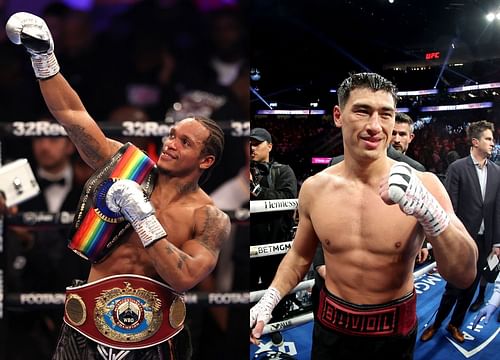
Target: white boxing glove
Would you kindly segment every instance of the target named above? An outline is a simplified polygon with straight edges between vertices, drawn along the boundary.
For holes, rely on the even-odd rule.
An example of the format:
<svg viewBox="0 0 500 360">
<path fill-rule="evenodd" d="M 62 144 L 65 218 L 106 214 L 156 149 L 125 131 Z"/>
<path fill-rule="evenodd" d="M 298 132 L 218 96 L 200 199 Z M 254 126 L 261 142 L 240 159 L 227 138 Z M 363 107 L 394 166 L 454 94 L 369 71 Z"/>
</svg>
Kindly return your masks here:
<svg viewBox="0 0 500 360">
<path fill-rule="evenodd" d="M 448 215 L 435 198 L 425 187 L 409 165 L 402 162 L 397 162 L 391 167 L 388 182 L 388 193 L 390 198 L 393 202 L 398 204 L 401 209 L 405 214 L 415 216 L 422 226 L 426 234 L 432 237 L 436 237 L 444 231 L 449 224 L 450 220 Z"/>
<path fill-rule="evenodd" d="M 117 181 L 111 186 L 106 194 L 106 203 L 110 210 L 115 212 L 119 212 L 131 223 L 145 247 L 148 247 L 158 240 L 167 236 L 167 233 L 154 214 L 155 210 L 139 184 L 131 180 L 123 179 Z"/>
<path fill-rule="evenodd" d="M 35 15 L 25 12 L 19 12 L 12 15 L 6 23 L 6 33 L 11 42 L 18 45 L 22 44 L 30 54 L 33 68 L 37 78 L 44 79 L 54 76 L 59 72 L 60 68 L 54 53 L 54 43 L 49 28 L 43 19 Z"/>
</svg>

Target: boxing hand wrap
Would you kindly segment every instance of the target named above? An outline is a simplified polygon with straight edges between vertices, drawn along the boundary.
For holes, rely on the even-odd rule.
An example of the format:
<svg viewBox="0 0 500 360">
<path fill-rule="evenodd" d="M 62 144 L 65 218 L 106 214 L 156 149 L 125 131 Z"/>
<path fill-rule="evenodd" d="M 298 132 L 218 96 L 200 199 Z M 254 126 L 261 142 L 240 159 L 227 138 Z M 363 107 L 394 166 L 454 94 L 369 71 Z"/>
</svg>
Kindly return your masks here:
<svg viewBox="0 0 500 360">
<path fill-rule="evenodd" d="M 147 247 L 163 237 L 167 236 L 167 233 L 154 214 L 155 210 L 150 202 L 145 195 L 140 185 L 132 180 L 123 179 L 115 182 L 109 189 L 106 195 L 106 203 L 110 210 L 115 212 L 119 212 L 131 223 L 138 235 L 144 246 Z"/>
<path fill-rule="evenodd" d="M 272 312 L 275 307 L 281 300 L 281 296 L 278 290 L 273 287 L 269 287 L 264 294 L 260 300 L 250 310 L 250 328 L 254 327 L 258 321 L 263 321 L 266 325 L 272 317 Z"/>
<path fill-rule="evenodd" d="M 431 193 L 427 190 L 410 166 L 405 163 L 398 162 L 391 167 L 388 182 L 389 187 L 388 191 L 390 199 L 399 205 L 401 209 L 405 214 L 415 216 L 423 228 L 426 234 L 432 237 L 435 237 L 442 233 L 449 225 L 450 219 L 448 215 Z"/>
<path fill-rule="evenodd" d="M 34 70 L 36 77 L 40 79 L 45 79 L 54 76 L 59 72 L 60 68 L 54 53 L 54 43 L 49 28 L 42 18 L 26 12 L 19 12 L 12 15 L 6 23 L 6 33 L 11 42 L 18 45 L 22 44 L 31 55 L 32 66 Z"/>
</svg>

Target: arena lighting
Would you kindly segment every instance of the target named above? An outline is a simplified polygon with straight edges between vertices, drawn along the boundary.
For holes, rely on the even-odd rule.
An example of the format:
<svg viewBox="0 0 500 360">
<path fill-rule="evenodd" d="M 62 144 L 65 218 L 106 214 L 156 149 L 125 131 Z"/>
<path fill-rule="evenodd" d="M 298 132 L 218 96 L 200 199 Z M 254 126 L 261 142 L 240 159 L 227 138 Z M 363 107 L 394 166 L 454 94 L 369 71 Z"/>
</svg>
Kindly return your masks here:
<svg viewBox="0 0 500 360">
<path fill-rule="evenodd" d="M 275 109 L 277 110 L 257 110 L 256 114 L 259 115 L 323 115 L 327 112 L 324 110 L 287 110 L 279 109 L 281 110 Z"/>
<path fill-rule="evenodd" d="M 251 80 L 256 81 L 260 80 L 261 78 L 260 72 L 259 70 L 255 68 L 251 68 L 250 72 L 250 76 Z"/>
<path fill-rule="evenodd" d="M 388 0 L 389 3 L 392 4 L 396 1 L 394 0 Z"/>
<path fill-rule="evenodd" d="M 272 108 L 263 97 L 259 94 L 257 90 L 251 86 L 250 87 L 250 91 L 270 109 L 272 109 Z"/>
<path fill-rule="evenodd" d="M 440 72 L 437 79 L 435 85 L 434 83 L 434 88 L 436 88 L 438 84 L 442 77 L 443 73 L 449 62 L 450 57 L 455 47 L 454 45 L 454 41 L 452 41 L 449 47 L 444 61 L 441 67 Z"/>
<path fill-rule="evenodd" d="M 496 88 L 500 88 L 500 82 L 496 82 L 494 83 L 478 84 L 474 85 L 462 86 L 458 87 L 448 88 L 447 91 L 449 93 L 464 92 L 474 90 L 492 89 Z"/>
<path fill-rule="evenodd" d="M 403 113 L 409 113 L 410 111 L 411 110 L 407 107 L 402 107 L 400 108 L 396 108 L 396 112 Z"/>
<path fill-rule="evenodd" d="M 475 103 L 455 105 L 430 106 L 422 107 L 418 111 L 425 112 L 448 111 L 463 110 L 489 108 L 493 107 L 493 103 L 491 102 L 483 102 L 479 103 Z"/>
<path fill-rule="evenodd" d="M 317 164 L 326 165 L 330 163 L 331 157 L 312 157 L 311 162 L 313 164 Z"/>
<path fill-rule="evenodd" d="M 428 89 L 426 90 L 405 91 L 401 91 L 397 92 L 397 95 L 400 96 L 412 96 L 425 95 L 436 94 L 439 92 L 438 89 Z"/>
<path fill-rule="evenodd" d="M 486 16 L 486 20 L 489 22 L 492 22 L 495 18 L 495 14 L 490 12 L 490 14 L 489 12 Z"/>
</svg>

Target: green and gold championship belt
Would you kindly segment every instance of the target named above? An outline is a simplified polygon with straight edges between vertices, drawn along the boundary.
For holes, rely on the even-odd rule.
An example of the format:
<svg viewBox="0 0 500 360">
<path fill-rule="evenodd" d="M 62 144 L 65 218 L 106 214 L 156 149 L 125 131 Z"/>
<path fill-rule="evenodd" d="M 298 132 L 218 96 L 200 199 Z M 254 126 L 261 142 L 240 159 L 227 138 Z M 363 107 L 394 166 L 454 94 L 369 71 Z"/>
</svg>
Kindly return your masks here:
<svg viewBox="0 0 500 360">
<path fill-rule="evenodd" d="M 131 226 L 120 213 L 111 211 L 106 204 L 106 194 L 112 184 L 119 179 L 130 179 L 140 184 L 144 190 L 145 194 L 149 198 L 153 190 L 157 172 L 155 163 L 142 151 L 130 143 L 127 143 L 102 167 L 93 174 L 87 181 L 80 199 L 70 233 L 68 247 L 84 258 L 96 263 L 102 261 L 114 248 L 118 244 L 121 237 Z"/>
</svg>

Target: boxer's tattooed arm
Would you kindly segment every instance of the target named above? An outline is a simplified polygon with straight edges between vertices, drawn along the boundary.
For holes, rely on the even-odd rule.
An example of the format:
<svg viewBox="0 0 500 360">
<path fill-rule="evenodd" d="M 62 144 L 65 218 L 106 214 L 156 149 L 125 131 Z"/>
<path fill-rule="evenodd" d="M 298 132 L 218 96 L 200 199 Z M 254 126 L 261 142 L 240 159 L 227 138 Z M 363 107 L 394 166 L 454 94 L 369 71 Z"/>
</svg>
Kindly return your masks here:
<svg viewBox="0 0 500 360">
<path fill-rule="evenodd" d="M 168 242 L 166 249 L 167 253 L 170 254 L 176 254 L 178 257 L 177 267 L 178 269 L 182 269 L 183 266 L 188 258 L 188 255 L 187 255 L 174 246 L 173 244 L 169 243 Z"/>
<path fill-rule="evenodd" d="M 79 125 L 64 125 L 65 128 L 70 138 L 79 151 L 81 156 L 85 158 L 93 164 L 99 163 L 98 164 L 102 163 L 105 159 L 103 158 L 102 151 L 99 151 L 100 144 L 88 133 L 86 131 L 84 127 Z"/>
<path fill-rule="evenodd" d="M 217 255 L 220 249 L 222 242 L 229 237 L 230 227 L 230 222 L 228 216 L 223 212 L 212 206 L 208 206 L 204 208 L 204 215 L 203 223 L 201 227 L 201 231 L 197 237 L 197 241 L 212 253 L 212 254 Z"/>
<path fill-rule="evenodd" d="M 199 260 L 203 259 L 204 264 L 197 262 L 195 266 L 201 268 L 205 267 L 207 260 L 210 264 L 218 255 L 222 242 L 228 238 L 230 230 L 230 221 L 228 216 L 223 212 L 213 206 L 206 206 L 195 211 L 195 220 L 196 236 L 192 240 L 188 242 L 195 241 L 208 250 L 214 257 L 200 256 L 196 256 L 200 254 L 199 249 L 191 248 L 192 253 L 186 253 L 184 248 L 180 248 L 168 241 L 165 247 L 165 251 L 168 256 L 174 256 L 177 270 L 182 270 L 189 266 L 189 262 L 195 258 Z M 152 258 L 155 263 L 155 267 L 160 266 L 161 258 Z"/>
</svg>

